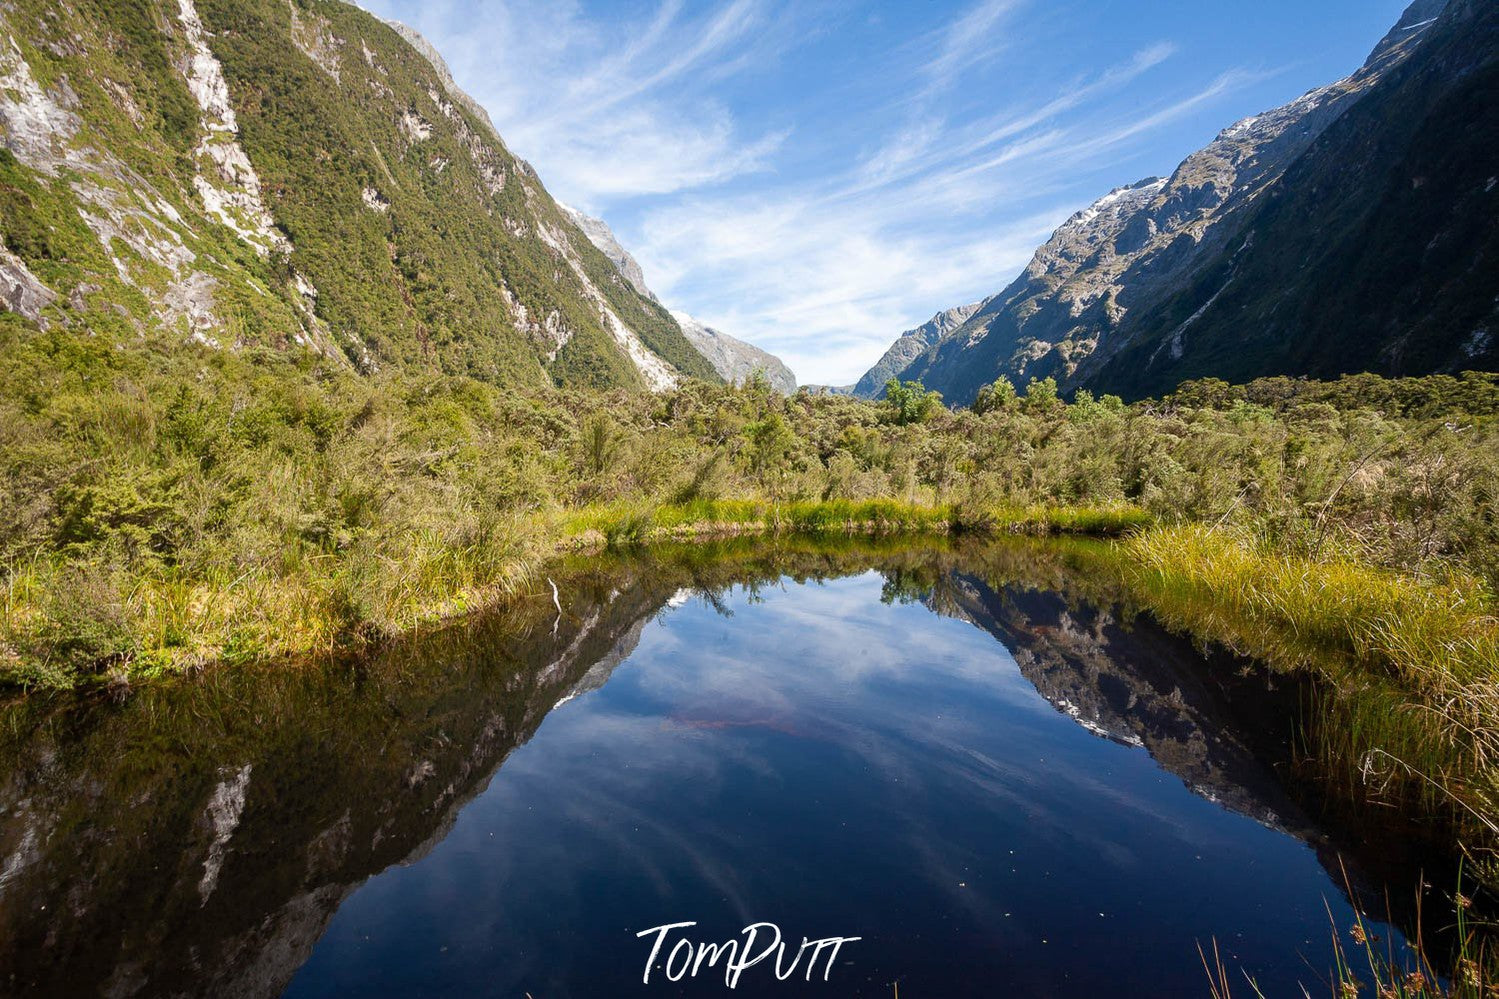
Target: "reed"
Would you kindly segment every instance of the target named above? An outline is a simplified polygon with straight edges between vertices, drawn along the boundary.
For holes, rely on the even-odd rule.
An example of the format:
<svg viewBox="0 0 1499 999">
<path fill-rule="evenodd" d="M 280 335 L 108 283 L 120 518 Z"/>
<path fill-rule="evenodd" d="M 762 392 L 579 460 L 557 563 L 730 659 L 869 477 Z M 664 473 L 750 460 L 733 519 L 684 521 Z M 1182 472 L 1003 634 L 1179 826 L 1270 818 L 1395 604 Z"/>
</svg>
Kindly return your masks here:
<svg viewBox="0 0 1499 999">
<path fill-rule="evenodd" d="M 1351 926 L 1340 927 L 1329 909 L 1329 926 L 1332 946 L 1331 963 L 1321 983 L 1331 999 L 1359 999 L 1362 995 L 1383 999 L 1488 999 L 1499 991 L 1499 968 L 1488 945 L 1487 928 L 1473 918 L 1471 901 L 1462 894 L 1460 879 L 1454 903 L 1453 941 L 1451 959 L 1440 965 L 1434 962 L 1427 940 L 1419 934 L 1400 949 L 1393 940 L 1380 934 L 1366 912 L 1356 906 Z M 1198 949 L 1208 980 L 1211 999 L 1233 999 L 1238 976 L 1244 979 L 1245 994 L 1264 999 L 1264 993 L 1247 973 L 1232 974 L 1224 963 L 1215 938 L 1211 943 L 1211 959 L 1200 943 Z M 1311 989 L 1303 987 L 1304 995 L 1314 995 Z M 1357 898 L 1350 888 L 1349 898 Z M 1446 974 L 1438 968 L 1451 968 Z"/>
</svg>

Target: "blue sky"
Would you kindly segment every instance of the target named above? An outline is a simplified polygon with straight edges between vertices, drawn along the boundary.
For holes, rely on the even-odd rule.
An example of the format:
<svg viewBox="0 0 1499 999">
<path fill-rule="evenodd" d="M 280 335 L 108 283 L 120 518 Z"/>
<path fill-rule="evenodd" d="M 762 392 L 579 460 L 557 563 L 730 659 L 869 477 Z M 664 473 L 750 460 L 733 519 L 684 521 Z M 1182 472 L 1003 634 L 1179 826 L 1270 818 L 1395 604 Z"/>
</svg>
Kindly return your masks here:
<svg viewBox="0 0 1499 999">
<path fill-rule="evenodd" d="M 442 52 L 459 84 L 486 106 L 511 149 L 531 162 L 556 198 L 605 219 L 641 263 L 651 286 L 668 305 L 783 356 L 803 383 L 854 382 L 898 334 L 936 312 L 1001 291 L 1059 222 L 1114 187 L 1164 173 L 1234 120 L 1270 108 L 1351 72 L 1398 17 L 1406 0 L 843 0 L 362 0 L 364 7 L 417 27 Z"/>
</svg>

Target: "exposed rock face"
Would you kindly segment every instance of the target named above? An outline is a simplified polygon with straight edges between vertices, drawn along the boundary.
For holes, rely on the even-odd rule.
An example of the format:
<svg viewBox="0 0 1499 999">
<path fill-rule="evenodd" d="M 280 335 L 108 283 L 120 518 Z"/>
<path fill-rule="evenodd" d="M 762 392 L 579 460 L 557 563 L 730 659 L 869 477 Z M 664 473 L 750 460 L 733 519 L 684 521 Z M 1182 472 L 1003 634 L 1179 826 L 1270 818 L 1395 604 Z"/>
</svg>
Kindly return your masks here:
<svg viewBox="0 0 1499 999">
<path fill-rule="evenodd" d="M 1361 370 L 1396 376 L 1499 368 L 1499 352 L 1491 334 L 1499 322 L 1499 4 L 1452 0 L 1443 12 L 1435 1 L 1415 5 L 1375 55 L 1384 70 L 1375 86 L 1335 121 L 1234 223 L 1231 237 L 1168 296 L 1131 319 L 1074 376 L 1079 385 L 1105 386 L 1131 397 L 1168 391 L 1183 379 L 1214 376 L 1237 382 L 1275 373 L 1326 378 Z"/>
<path fill-rule="evenodd" d="M 794 374 L 779 358 L 754 346 L 701 323 L 686 313 L 674 312 L 674 316 L 690 341 L 703 354 L 727 382 L 742 384 L 758 372 L 762 373 L 774 389 L 788 395 L 796 391 L 797 382 Z"/>
<path fill-rule="evenodd" d="M 0 244 L 0 303 L 7 309 L 35 322 L 43 322 L 43 311 L 56 300 L 57 296 L 32 274 L 21 259 Z"/>
<path fill-rule="evenodd" d="M 1320 138 L 1344 116 L 1399 81 L 1430 38 L 1448 38 L 1466 0 L 1444 14 L 1445 0 L 1416 0 L 1355 74 L 1280 107 L 1233 124 L 1164 179 L 1152 178 L 1116 190 L 1070 218 L 1036 254 L 1024 273 L 962 324 L 909 363 L 900 374 L 943 392 L 949 403 L 970 404 L 980 386 L 1004 374 L 1022 386 L 1030 377 L 1056 376 L 1065 386 L 1087 385 L 1101 391 L 1133 392 L 1138 382 L 1111 360 L 1126 343 L 1141 342 L 1138 331 L 1149 326 L 1150 351 L 1130 361 L 1137 366 L 1151 357 L 1181 360 L 1184 334 L 1217 306 L 1227 323 L 1236 321 L 1226 304 L 1211 300 L 1232 280 L 1232 260 L 1244 248 L 1246 223 L 1276 199 L 1299 189 L 1309 212 L 1320 212 L 1316 189 L 1291 168 L 1316 151 Z M 1338 220 L 1313 216 L 1281 229 L 1274 244 L 1259 243 L 1258 254 L 1285 255 L 1305 238 Z M 1345 359 L 1345 370 L 1385 370 L 1377 343 Z M 1275 364 L 1243 365 L 1232 371 L 1204 361 L 1183 374 L 1271 374 Z M 1218 284 L 1199 290 L 1190 306 L 1166 306 L 1212 270 Z M 1383 163 L 1356 159 L 1343 165 L 1351 175 L 1378 174 Z M 1173 371 L 1150 379 L 1150 388 L 1163 391 L 1175 384 Z M 1265 299 L 1281 294 L 1279 288 L 1258 285 L 1248 291 Z M 1283 339 L 1301 334 L 1285 324 L 1274 335 Z M 1418 118 L 1425 112 L 1410 106 L 1400 112 Z M 1237 349 L 1226 342 L 1218 352 L 1219 358 Z"/>
<path fill-rule="evenodd" d="M 481 122 L 492 140 L 504 144 L 486 109 L 456 84 L 446 63 L 434 46 L 417 31 L 401 22 L 392 19 L 385 22 L 415 49 L 434 69 L 446 94 Z M 372 62 L 374 54 L 368 54 L 365 59 Z"/>
<path fill-rule="evenodd" d="M 852 394 L 863 398 L 874 399 L 881 397 L 888 379 L 899 375 L 927 350 L 964 323 L 980 308 L 983 303 L 974 303 L 940 312 L 925 324 L 903 333 L 875 365 L 852 388 Z"/>
<path fill-rule="evenodd" d="M 0 7 L 0 180 L 18 209 L 0 212 L 4 307 L 28 320 L 110 331 L 133 344 L 149 333 L 224 349 L 253 346 L 316 351 L 362 371 L 415 369 L 517 384 L 664 388 L 685 377 L 718 378 L 664 309 L 626 283 L 557 206 L 529 166 L 509 153 L 483 109 L 457 87 L 439 55 L 408 27 L 388 25 L 351 4 L 275 0 L 146 0 L 133 4 L 59 4 L 38 0 L 9 0 Z"/>
<path fill-rule="evenodd" d="M 187 47 L 179 67 L 200 109 L 200 139 L 194 151 L 203 170 L 192 177 L 206 210 L 264 257 L 274 250 L 287 251 L 291 246 L 276 228 L 262 200 L 260 180 L 239 142 L 239 128 L 221 65 L 206 43 L 204 29 L 193 0 L 178 0 L 179 20 Z"/>
<path fill-rule="evenodd" d="M 763 372 L 773 387 L 784 394 L 795 392 L 797 385 L 794 374 L 780 359 L 761 349 L 701 323 L 685 313 L 673 311 L 672 316 L 695 349 L 709 362 L 721 378 L 732 383 L 742 383 L 758 371 Z M 646 284 L 642 269 L 604 221 L 563 205 L 563 209 L 582 233 L 611 261 L 621 278 L 638 294 L 654 302 L 660 301 Z"/>
<path fill-rule="evenodd" d="M 572 221 L 609 260 L 637 292 L 654 300 L 660 301 L 647 286 L 642 269 L 630 253 L 620 244 L 612 231 L 603 220 L 589 216 L 566 205 L 558 203 Z"/>
</svg>

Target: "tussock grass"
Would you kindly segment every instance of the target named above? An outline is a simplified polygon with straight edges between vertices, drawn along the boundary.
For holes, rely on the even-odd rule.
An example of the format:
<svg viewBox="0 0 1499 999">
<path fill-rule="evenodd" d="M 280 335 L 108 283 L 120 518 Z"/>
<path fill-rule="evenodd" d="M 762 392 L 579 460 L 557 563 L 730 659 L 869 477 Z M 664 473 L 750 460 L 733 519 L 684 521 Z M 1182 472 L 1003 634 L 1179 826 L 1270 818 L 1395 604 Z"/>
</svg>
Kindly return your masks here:
<svg viewBox="0 0 1499 999">
<path fill-rule="evenodd" d="M 1449 808 L 1486 880 L 1492 876 L 1493 849 L 1499 842 L 1499 627 L 1491 597 L 1477 581 L 1456 575 L 1438 582 L 1362 565 L 1339 555 L 1318 560 L 1287 554 L 1249 536 L 1199 525 L 1160 527 L 1130 536 L 1119 545 L 1120 571 L 1165 624 L 1285 669 L 1314 669 L 1327 680 L 1307 748 L 1326 762 L 1337 764 L 1364 797 L 1389 800 L 1413 799 Z"/>
<path fill-rule="evenodd" d="M 1332 945 L 1332 963 L 1323 982 L 1333 999 L 1354 999 L 1368 994 L 1383 999 L 1487 999 L 1496 993 L 1496 965 L 1485 934 L 1487 928 L 1472 917 L 1472 901 L 1463 895 L 1460 878 L 1454 902 L 1454 953 L 1445 967 L 1451 967 L 1451 973 L 1441 974 L 1420 932 L 1421 918 L 1416 916 L 1417 935 L 1408 942 L 1409 948 L 1398 953 L 1393 940 L 1381 936 L 1367 914 L 1355 905 L 1353 922 L 1347 927 L 1338 926 L 1328 910 Z M 1211 944 L 1211 958 L 1200 943 L 1198 949 L 1208 980 L 1211 999 L 1232 999 L 1237 993 L 1265 999 L 1264 993 L 1248 974 L 1231 975 L 1215 940 Z M 1348 897 L 1358 899 L 1350 885 Z M 1236 979 L 1243 977 L 1242 989 Z"/>
<path fill-rule="evenodd" d="M 0 607 L 0 682 L 24 688 L 61 689 L 122 673 L 137 678 L 194 669 L 209 663 L 321 652 L 382 639 L 490 605 L 535 585 L 548 562 L 562 554 L 675 542 L 703 543 L 727 538 L 770 535 L 854 536 L 941 535 L 953 532 L 1112 533 L 1143 522 L 1144 512 L 1128 506 L 1075 508 L 1037 506 L 973 516 L 947 506 L 915 504 L 886 499 L 775 502 L 762 499 L 699 499 L 677 504 L 621 502 L 502 518 L 461 517 L 456 524 L 373 534 L 344 549 L 235 569 L 232 559 L 188 569 L 154 562 L 146 573 L 75 566 L 59 555 L 35 558 L 8 571 Z"/>
</svg>

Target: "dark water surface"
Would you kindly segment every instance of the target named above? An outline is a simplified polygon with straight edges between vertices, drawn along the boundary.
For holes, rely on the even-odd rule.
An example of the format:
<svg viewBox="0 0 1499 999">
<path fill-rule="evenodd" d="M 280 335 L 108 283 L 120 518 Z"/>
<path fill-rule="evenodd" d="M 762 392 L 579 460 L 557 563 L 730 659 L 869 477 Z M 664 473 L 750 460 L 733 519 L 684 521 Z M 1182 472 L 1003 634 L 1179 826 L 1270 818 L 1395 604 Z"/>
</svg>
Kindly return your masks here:
<svg viewBox="0 0 1499 999">
<path fill-rule="evenodd" d="M 40 717 L 36 705 L 11 711 L 0 819 L 0 981 L 19 994 L 390 996 L 868 995 L 937 996 L 1206 996 L 1198 945 L 1217 940 L 1230 969 L 1246 968 L 1269 996 L 1317 992 L 1331 957 L 1330 928 L 1352 922 L 1337 852 L 1286 794 L 1281 762 L 1299 694 L 1287 680 L 1202 657 L 1187 644 L 1117 609 L 1038 547 L 1003 551 L 764 551 L 718 560 L 683 555 L 581 568 L 564 579 L 561 620 L 542 595 L 501 614 L 338 667 L 244 668 Z M 777 980 L 774 956 L 744 969 L 731 994 L 721 961 L 671 983 L 665 962 L 677 940 L 723 944 L 754 922 L 774 923 L 790 942 L 781 970 L 787 971 L 803 938 L 860 937 Z M 652 927 L 692 921 L 669 933 L 645 984 Z"/>
</svg>

